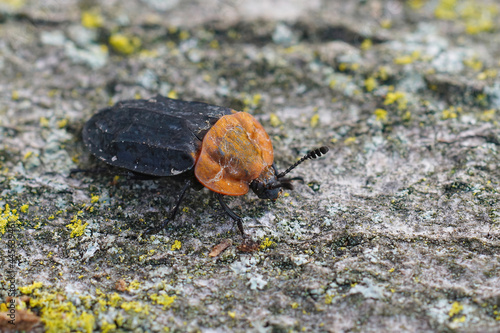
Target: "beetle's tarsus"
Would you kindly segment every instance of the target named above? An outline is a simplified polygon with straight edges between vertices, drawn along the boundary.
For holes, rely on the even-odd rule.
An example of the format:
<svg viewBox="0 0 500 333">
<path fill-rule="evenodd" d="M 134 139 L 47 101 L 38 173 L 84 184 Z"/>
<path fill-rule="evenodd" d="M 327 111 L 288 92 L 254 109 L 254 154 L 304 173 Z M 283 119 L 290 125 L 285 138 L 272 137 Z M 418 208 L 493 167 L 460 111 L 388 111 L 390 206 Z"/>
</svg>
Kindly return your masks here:
<svg viewBox="0 0 500 333">
<path fill-rule="evenodd" d="M 246 234 L 244 232 L 243 226 L 241 218 L 240 219 L 235 222 L 237 222 L 237 226 L 240 232 L 243 239 L 246 239 Z"/>
<path fill-rule="evenodd" d="M 243 238 L 247 237 L 246 236 L 244 232 L 244 230 L 242 222 L 242 218 L 233 212 L 227 205 L 223 200 L 223 196 L 221 194 L 217 193 L 216 192 L 216 196 L 225 212 L 234 220 L 236 221 L 237 225 L 238 228 Z"/>
</svg>

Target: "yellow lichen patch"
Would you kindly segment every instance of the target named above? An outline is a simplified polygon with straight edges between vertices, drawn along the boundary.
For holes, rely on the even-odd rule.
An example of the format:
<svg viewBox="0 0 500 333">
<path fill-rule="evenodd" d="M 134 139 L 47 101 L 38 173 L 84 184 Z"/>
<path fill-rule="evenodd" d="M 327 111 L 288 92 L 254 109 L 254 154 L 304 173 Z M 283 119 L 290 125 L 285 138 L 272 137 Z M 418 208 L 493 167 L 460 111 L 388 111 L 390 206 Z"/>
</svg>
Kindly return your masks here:
<svg viewBox="0 0 500 333">
<path fill-rule="evenodd" d="M 95 318 L 93 314 L 85 312 L 82 312 L 80 316 L 77 319 L 78 326 L 81 327 L 84 332 L 89 332 L 87 333 L 93 332 L 93 330 L 95 322 Z"/>
<path fill-rule="evenodd" d="M 159 54 L 160 53 L 156 50 L 148 50 L 144 49 L 139 52 L 139 57 L 144 58 L 157 58 Z"/>
<path fill-rule="evenodd" d="M 116 52 L 121 53 L 126 55 L 131 54 L 138 50 L 141 45 L 141 40 L 137 37 L 129 37 L 122 34 L 118 33 L 111 35 L 109 39 L 109 43 Z"/>
<path fill-rule="evenodd" d="M 277 126 L 281 125 L 281 122 L 278 117 L 275 113 L 271 113 L 270 116 L 270 122 L 271 126 L 275 127 L 279 127 Z"/>
<path fill-rule="evenodd" d="M 13 100 L 15 101 L 19 99 L 19 92 L 17 90 L 13 90 L 11 94 L 12 101 Z"/>
<path fill-rule="evenodd" d="M 49 127 L 49 120 L 47 118 L 43 117 L 41 117 L 39 122 L 41 127 L 45 127 L 45 128 Z"/>
<path fill-rule="evenodd" d="M 361 43 L 360 48 L 365 51 L 370 49 L 373 45 L 373 43 L 371 39 L 366 39 Z"/>
<path fill-rule="evenodd" d="M 101 332 L 103 333 L 114 332 L 117 328 L 117 327 L 114 323 L 110 323 L 103 319 L 101 322 Z"/>
<path fill-rule="evenodd" d="M 218 41 L 214 39 L 215 40 L 211 40 L 209 44 L 210 48 L 215 49 L 219 49 L 220 47 L 219 43 Z"/>
<path fill-rule="evenodd" d="M 476 102 L 481 105 L 486 105 L 487 103 L 487 95 L 483 93 L 479 93 L 481 94 L 477 94 L 475 98 Z"/>
<path fill-rule="evenodd" d="M 329 305 L 330 304 L 332 303 L 334 296 L 334 295 L 327 294 L 325 297 L 325 304 Z"/>
<path fill-rule="evenodd" d="M 491 110 L 487 110 L 483 112 L 482 112 L 479 118 L 481 121 L 485 121 L 486 122 L 491 121 L 494 119 L 496 111 L 495 109 L 489 109 Z"/>
<path fill-rule="evenodd" d="M 45 329 L 47 333 L 58 332 L 64 332 L 76 330 L 82 331 L 90 333 L 93 332 L 93 328 L 95 323 L 95 318 L 92 313 L 82 312 L 79 317 L 75 313 L 76 309 L 72 303 L 66 302 L 66 304 L 70 304 L 69 310 L 66 310 L 64 304 L 62 307 L 53 309 L 42 310 L 41 315 L 41 320 L 45 325 Z"/>
<path fill-rule="evenodd" d="M 392 104 L 396 102 L 398 104 L 398 108 L 401 109 L 406 109 L 407 103 L 407 101 L 405 93 L 400 91 L 395 91 L 397 92 L 388 92 L 385 99 L 384 104 L 384 105 L 388 105 Z"/>
<path fill-rule="evenodd" d="M 407 3 L 409 7 L 415 10 L 422 8 L 427 1 L 428 0 L 408 0 Z"/>
<path fill-rule="evenodd" d="M 477 78 L 480 80 L 485 80 L 489 78 L 496 78 L 498 74 L 498 70 L 494 69 L 487 69 L 477 75 Z"/>
<path fill-rule="evenodd" d="M 36 282 L 31 285 L 26 287 L 20 287 L 19 290 L 23 293 L 30 295 L 29 307 L 38 309 L 39 315 L 44 325 L 45 332 L 65 332 L 74 331 L 93 332 L 95 324 L 95 318 L 93 314 L 85 311 L 78 311 L 73 303 L 67 301 L 65 296 L 59 293 L 43 292 L 38 289 L 44 285 L 40 282 Z"/>
<path fill-rule="evenodd" d="M 167 96 L 167 97 L 173 99 L 177 99 L 178 97 L 178 95 L 176 91 L 174 90 L 170 90 Z"/>
<path fill-rule="evenodd" d="M 6 230 L 6 228 L 9 222 L 13 223 L 18 221 L 19 217 L 18 213 L 16 209 L 11 209 L 9 204 L 6 204 L 4 208 L 0 208 L 0 232 L 1 234 L 5 234 Z"/>
<path fill-rule="evenodd" d="M 386 81 L 389 77 L 389 68 L 386 66 L 380 66 L 376 75 L 376 77 L 383 81 Z"/>
<path fill-rule="evenodd" d="M 464 65 L 476 71 L 480 71 L 483 67 L 483 63 L 479 60 L 474 57 L 472 58 L 471 58 L 463 60 Z"/>
<path fill-rule="evenodd" d="M 264 250 L 265 249 L 273 245 L 274 243 L 273 241 L 266 237 L 265 240 L 264 239 L 260 245 L 260 249 Z"/>
<path fill-rule="evenodd" d="M 477 34 L 483 32 L 488 32 L 493 30 L 494 26 L 494 22 L 498 22 L 498 5 L 491 5 L 478 3 L 477 1 L 469 0 L 459 9 L 459 13 L 461 18 L 465 21 L 465 29 L 466 33 L 471 34 Z"/>
<path fill-rule="evenodd" d="M 58 121 L 57 120 L 57 124 L 58 128 L 63 128 L 67 126 L 68 122 L 68 120 L 67 119 L 63 119 Z"/>
<path fill-rule="evenodd" d="M 262 95 L 258 93 L 256 94 L 254 94 L 252 98 L 252 104 L 254 105 L 258 105 L 260 102 L 262 98 Z"/>
<path fill-rule="evenodd" d="M 172 251 L 179 250 L 180 250 L 182 246 L 182 244 L 179 240 L 175 240 L 173 246 L 172 244 L 171 249 Z"/>
<path fill-rule="evenodd" d="M 28 286 L 23 287 L 19 287 L 19 291 L 24 294 L 31 294 L 34 290 L 39 289 L 43 286 L 43 283 L 41 282 L 32 282 L 34 283 Z"/>
<path fill-rule="evenodd" d="M 161 294 L 159 295 L 155 293 L 155 294 L 150 295 L 150 299 L 155 303 L 161 305 L 163 305 L 163 308 L 164 310 L 171 307 L 171 306 L 177 297 L 178 296 L 170 296 L 166 294 Z"/>
<path fill-rule="evenodd" d="M 490 19 L 483 19 L 485 20 L 474 21 L 468 22 L 466 25 L 466 33 L 471 34 L 477 34 L 481 32 L 485 32 L 490 31 L 493 29 L 494 25 L 493 21 Z"/>
<path fill-rule="evenodd" d="M 420 58 L 420 51 L 415 51 L 410 55 L 406 55 L 398 57 L 394 59 L 394 63 L 400 65 L 404 65 L 412 63 Z"/>
<path fill-rule="evenodd" d="M 411 118 L 411 113 L 410 111 L 406 111 L 403 115 L 401 119 L 404 121 L 409 121 Z"/>
<path fill-rule="evenodd" d="M 184 30 L 183 30 L 181 31 L 180 31 L 179 35 L 179 39 L 181 40 L 185 40 L 189 38 L 190 37 L 190 33 L 188 31 Z"/>
<path fill-rule="evenodd" d="M 498 20 L 498 13 L 499 11 L 498 4 L 490 3 L 492 4 L 483 3 L 472 0 L 463 1 L 451 0 L 441 0 L 435 10 L 435 15 L 438 19 L 449 20 L 454 20 L 459 18 L 465 25 L 465 32 L 468 34 L 477 34 L 483 32 L 487 32 L 491 31 L 495 28 L 495 24 Z"/>
<path fill-rule="evenodd" d="M 451 20 L 456 18 L 457 17 L 457 13 L 455 11 L 457 0 L 440 0 L 434 12 L 434 14 L 438 19 Z"/>
<path fill-rule="evenodd" d="M 108 300 L 107 304 L 113 307 L 117 307 L 122 300 L 122 298 L 119 294 L 115 292 L 114 294 L 108 295 Z"/>
<path fill-rule="evenodd" d="M 458 109 L 453 106 L 449 107 L 449 108 L 442 111 L 442 118 L 443 120 L 457 118 L 458 114 Z"/>
<path fill-rule="evenodd" d="M 55 96 L 58 94 L 59 90 L 57 89 L 52 89 L 48 91 L 47 96 L 51 98 L 57 97 Z"/>
<path fill-rule="evenodd" d="M 344 140 L 344 144 L 348 145 L 356 142 L 356 138 L 354 137 L 349 137 Z"/>
<path fill-rule="evenodd" d="M 98 202 L 99 200 L 99 195 L 96 195 L 92 194 L 91 197 L 91 202 L 92 204 Z"/>
<path fill-rule="evenodd" d="M 348 64 L 344 63 L 340 63 L 338 67 L 339 71 L 343 71 L 342 72 L 348 69 Z"/>
<path fill-rule="evenodd" d="M 96 307 L 96 310 L 99 312 L 105 312 L 107 307 L 107 301 L 105 299 L 101 299 L 101 298 L 97 300 L 97 303 L 98 307 Z"/>
<path fill-rule="evenodd" d="M 140 288 L 140 282 L 139 282 L 135 280 L 133 281 L 132 281 L 126 289 L 128 291 L 136 290 Z"/>
<path fill-rule="evenodd" d="M 18 9 L 24 6 L 26 2 L 26 0 L 2 0 L 1 2 L 9 6 L 13 9 Z"/>
<path fill-rule="evenodd" d="M 84 11 L 81 16 L 81 22 L 84 27 L 89 28 L 98 28 L 102 26 L 104 21 L 102 16 L 101 15 L 98 10 L 92 9 L 93 10 Z"/>
<path fill-rule="evenodd" d="M 403 56 L 399 57 L 398 57 L 394 59 L 394 63 L 398 65 L 403 65 L 412 63 L 414 61 L 412 57 L 408 55 Z"/>
<path fill-rule="evenodd" d="M 463 309 L 463 305 L 462 305 L 458 302 L 454 302 L 449 312 L 449 317 L 452 317 L 460 313 Z"/>
<path fill-rule="evenodd" d="M 150 314 L 149 313 L 149 306 L 138 301 L 133 301 L 129 302 L 123 302 L 120 307 L 126 311 L 132 311 L 138 313 Z"/>
<path fill-rule="evenodd" d="M 29 151 L 25 153 L 23 157 L 23 160 L 27 160 L 33 153 L 32 151 Z"/>
<path fill-rule="evenodd" d="M 380 22 L 380 26 L 385 29 L 390 29 L 392 26 L 392 21 L 389 19 L 385 19 L 381 21 Z"/>
<path fill-rule="evenodd" d="M 319 122 L 319 116 L 318 114 L 315 114 L 311 117 L 310 122 L 310 126 L 313 128 L 317 126 Z"/>
<path fill-rule="evenodd" d="M 366 91 L 370 92 L 376 88 L 378 84 L 377 83 L 376 79 L 373 77 L 368 77 L 364 82 L 364 84 Z"/>
<path fill-rule="evenodd" d="M 379 108 L 380 109 L 376 109 L 374 112 L 377 121 L 386 121 L 387 119 L 387 111 Z"/>
<path fill-rule="evenodd" d="M 71 238 L 76 237 L 82 236 L 88 223 L 83 223 L 81 219 L 78 219 L 78 215 L 74 215 L 74 216 L 70 222 L 72 223 L 66 225 L 67 228 L 71 229 L 71 233 L 70 236 Z"/>
</svg>

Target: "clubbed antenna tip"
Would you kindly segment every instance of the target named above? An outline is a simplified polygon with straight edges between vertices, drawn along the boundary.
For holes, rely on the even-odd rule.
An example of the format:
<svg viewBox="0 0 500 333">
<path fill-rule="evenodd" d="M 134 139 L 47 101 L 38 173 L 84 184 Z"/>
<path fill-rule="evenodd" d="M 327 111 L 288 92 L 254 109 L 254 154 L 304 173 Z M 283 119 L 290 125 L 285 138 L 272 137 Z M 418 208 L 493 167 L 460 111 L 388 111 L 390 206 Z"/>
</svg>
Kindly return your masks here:
<svg viewBox="0 0 500 333">
<path fill-rule="evenodd" d="M 299 165 L 306 160 L 310 159 L 314 159 L 319 157 L 325 154 L 329 151 L 329 149 L 326 145 L 321 147 L 310 151 L 298 161 L 283 172 L 277 175 L 277 178 L 281 178 L 283 177 Z"/>
</svg>

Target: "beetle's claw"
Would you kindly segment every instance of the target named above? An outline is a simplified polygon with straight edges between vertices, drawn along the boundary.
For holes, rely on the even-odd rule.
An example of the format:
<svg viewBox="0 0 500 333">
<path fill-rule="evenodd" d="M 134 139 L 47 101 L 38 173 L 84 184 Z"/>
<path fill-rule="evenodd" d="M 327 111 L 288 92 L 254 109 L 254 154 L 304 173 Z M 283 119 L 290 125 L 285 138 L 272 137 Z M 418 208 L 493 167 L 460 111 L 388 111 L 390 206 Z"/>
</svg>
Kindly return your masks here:
<svg viewBox="0 0 500 333">
<path fill-rule="evenodd" d="M 236 221 L 237 223 L 238 230 L 239 230 L 243 239 L 246 239 L 247 236 L 246 235 L 244 232 L 243 223 L 242 225 L 242 220 L 241 218 Z"/>
</svg>

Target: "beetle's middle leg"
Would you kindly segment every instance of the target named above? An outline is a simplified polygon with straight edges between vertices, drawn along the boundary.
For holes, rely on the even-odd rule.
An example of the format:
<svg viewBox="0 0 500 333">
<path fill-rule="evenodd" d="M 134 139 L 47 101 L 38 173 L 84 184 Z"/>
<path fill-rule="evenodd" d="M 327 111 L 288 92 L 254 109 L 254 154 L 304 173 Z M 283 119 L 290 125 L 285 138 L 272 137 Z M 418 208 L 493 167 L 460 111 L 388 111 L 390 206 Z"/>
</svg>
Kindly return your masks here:
<svg viewBox="0 0 500 333">
<path fill-rule="evenodd" d="M 180 205 L 184 198 L 187 191 L 191 186 L 192 184 L 192 180 L 188 179 L 181 190 L 179 197 L 175 206 L 172 210 L 169 217 L 165 220 L 158 226 L 154 226 L 147 228 L 144 234 L 149 234 L 155 232 L 155 233 L 160 231 L 164 229 L 169 222 L 174 220 L 180 206 Z"/>
<path fill-rule="evenodd" d="M 223 196 L 219 193 L 216 193 L 216 196 L 225 212 L 234 220 L 236 221 L 237 225 L 238 228 L 243 238 L 247 237 L 246 236 L 244 232 L 242 221 L 242 218 L 233 212 L 227 205 L 223 200 Z"/>
</svg>

